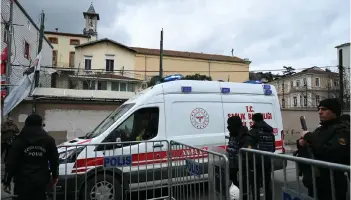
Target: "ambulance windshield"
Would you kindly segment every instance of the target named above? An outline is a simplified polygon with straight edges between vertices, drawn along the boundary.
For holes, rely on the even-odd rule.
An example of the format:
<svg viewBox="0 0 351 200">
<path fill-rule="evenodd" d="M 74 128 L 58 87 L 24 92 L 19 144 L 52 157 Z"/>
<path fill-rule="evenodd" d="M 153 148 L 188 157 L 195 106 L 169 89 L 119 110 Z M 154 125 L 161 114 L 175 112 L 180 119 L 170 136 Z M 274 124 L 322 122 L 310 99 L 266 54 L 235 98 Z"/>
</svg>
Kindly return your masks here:
<svg viewBox="0 0 351 200">
<path fill-rule="evenodd" d="M 98 136 L 108 129 L 108 128 L 122 116 L 136 104 L 132 103 L 129 103 L 131 104 L 124 104 L 119 107 L 108 116 L 92 131 L 88 133 L 85 137 L 86 138 L 93 138 Z"/>
</svg>

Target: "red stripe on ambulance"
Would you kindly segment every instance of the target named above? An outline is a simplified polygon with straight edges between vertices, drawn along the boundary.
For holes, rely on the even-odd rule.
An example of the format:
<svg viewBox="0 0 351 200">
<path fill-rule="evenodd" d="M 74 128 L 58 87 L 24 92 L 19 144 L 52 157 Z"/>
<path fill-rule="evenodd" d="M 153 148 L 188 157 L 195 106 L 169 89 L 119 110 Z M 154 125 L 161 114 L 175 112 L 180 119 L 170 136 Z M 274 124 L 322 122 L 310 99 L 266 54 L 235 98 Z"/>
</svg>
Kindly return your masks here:
<svg viewBox="0 0 351 200">
<path fill-rule="evenodd" d="M 156 152 L 150 152 L 146 153 L 132 154 L 132 166 L 140 166 L 154 164 L 160 164 L 167 163 L 169 159 L 168 156 L 168 151 L 160 151 Z M 207 153 L 196 149 L 192 149 L 186 148 L 188 149 L 182 149 L 172 150 L 171 155 L 172 161 L 183 161 L 186 159 L 194 159 L 200 161 L 208 157 Z M 72 173 L 77 173 L 84 172 L 90 169 L 91 167 L 102 166 L 104 165 L 104 157 L 95 157 L 93 158 L 88 158 L 80 159 L 76 160 L 73 168 Z M 277 151 L 282 148 L 283 141 L 275 141 Z M 217 146 L 224 149 L 227 149 L 227 145 Z M 205 147 L 202 149 L 206 150 L 209 148 Z"/>
</svg>

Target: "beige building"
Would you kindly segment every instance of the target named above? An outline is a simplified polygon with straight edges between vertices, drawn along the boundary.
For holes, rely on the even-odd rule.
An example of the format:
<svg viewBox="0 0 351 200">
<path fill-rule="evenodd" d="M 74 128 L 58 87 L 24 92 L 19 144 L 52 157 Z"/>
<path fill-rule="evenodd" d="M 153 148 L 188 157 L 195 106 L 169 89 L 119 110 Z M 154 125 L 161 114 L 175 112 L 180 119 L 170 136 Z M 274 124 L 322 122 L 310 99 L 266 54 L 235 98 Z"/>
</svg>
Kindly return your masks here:
<svg viewBox="0 0 351 200">
<path fill-rule="evenodd" d="M 90 5 L 88 11 L 83 13 L 85 21 L 84 29 L 82 34 L 63 33 L 56 30 L 56 32 L 46 32 L 46 35 L 54 47 L 53 54 L 53 65 L 56 71 L 50 75 L 51 79 L 51 90 L 42 89 L 37 91 L 38 95 L 54 95 L 58 97 L 64 96 L 77 97 L 81 96 L 83 97 L 94 96 L 94 98 L 105 98 L 110 96 L 112 98 L 127 98 L 133 95 L 136 90 L 141 90 L 152 77 L 159 74 L 160 56 L 160 51 L 157 49 L 152 49 L 136 47 L 130 47 L 107 38 L 98 39 L 98 28 L 99 14 L 95 12 L 93 5 Z M 193 75 L 197 73 L 205 75 L 211 76 L 213 80 L 219 80 L 237 82 L 243 82 L 249 79 L 249 65 L 251 61 L 233 56 L 229 56 L 189 52 L 168 50 L 164 50 L 163 55 L 163 75 L 166 76 L 172 74 Z M 93 95 L 89 94 L 89 90 L 95 90 Z M 51 94 L 44 94 L 46 92 Z"/>
<path fill-rule="evenodd" d="M 59 32 L 57 28 L 56 31 L 45 31 L 45 35 L 54 47 L 53 51 L 52 62 L 52 66 L 57 67 L 62 67 L 66 68 L 71 67 L 75 67 L 75 46 L 83 44 L 97 39 L 97 23 L 99 19 L 99 14 L 95 12 L 93 5 L 91 4 L 87 12 L 82 12 L 85 20 L 85 27 L 82 34 L 69 33 Z"/>
<path fill-rule="evenodd" d="M 331 72 L 317 67 L 313 67 L 290 76 L 285 77 L 275 80 L 269 83 L 276 87 L 278 94 L 280 104 L 282 108 L 315 108 L 319 103 L 322 99 L 329 98 L 337 97 L 339 89 L 339 77 L 337 73 Z"/>
<path fill-rule="evenodd" d="M 141 81 L 135 78 L 134 72 L 136 51 L 133 49 L 115 41 L 106 38 L 98 40 L 75 46 L 75 65 L 78 69 L 78 73 L 73 77 L 77 80 L 82 80 L 82 89 L 88 89 L 95 90 L 93 89 L 126 92 L 134 92 L 140 85 Z"/>
<path fill-rule="evenodd" d="M 184 75 L 192 75 L 196 73 L 211 76 L 213 80 L 219 80 L 235 82 L 243 82 L 249 80 L 249 64 L 252 62 L 247 59 L 243 59 L 233 56 L 216 55 L 212 54 L 199 53 L 179 51 L 164 50 L 163 55 L 163 65 L 164 75 L 168 75 L 178 73 Z M 141 48 L 137 47 L 131 47 L 137 51 L 135 62 L 135 69 L 137 73 L 143 74 L 146 79 L 156 75 L 158 75 L 160 59 L 160 50 L 156 49 Z"/>
</svg>

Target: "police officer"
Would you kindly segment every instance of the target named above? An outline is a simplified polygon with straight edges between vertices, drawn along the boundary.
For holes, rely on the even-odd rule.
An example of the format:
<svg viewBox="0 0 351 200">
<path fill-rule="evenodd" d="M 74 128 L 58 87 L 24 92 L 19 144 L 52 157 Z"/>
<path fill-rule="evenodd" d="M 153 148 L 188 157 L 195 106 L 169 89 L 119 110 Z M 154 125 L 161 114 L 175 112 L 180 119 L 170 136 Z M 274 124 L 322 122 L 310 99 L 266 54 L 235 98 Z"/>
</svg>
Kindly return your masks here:
<svg viewBox="0 0 351 200">
<path fill-rule="evenodd" d="M 15 189 L 14 187 L 14 192 L 18 200 L 46 200 L 46 192 L 47 186 L 51 183 L 52 186 L 57 184 L 59 160 L 57 148 L 54 139 L 43 130 L 43 122 L 41 117 L 36 114 L 31 114 L 25 121 L 25 125 L 17 139 L 13 143 L 13 145 L 9 153 L 8 159 L 5 166 L 5 175 L 3 181 L 3 189 L 9 191 L 12 178 L 14 179 Z M 48 162 L 50 163 L 50 167 L 48 169 Z"/>
<path fill-rule="evenodd" d="M 338 99 L 332 98 L 334 99 L 326 99 L 321 101 L 318 107 L 320 120 L 320 126 L 315 131 L 311 132 L 304 131 L 301 135 L 301 139 L 298 140 L 298 146 L 299 150 L 304 150 L 306 157 L 328 162 L 337 163 L 339 164 L 350 165 L 350 125 L 340 118 L 341 112 L 341 106 Z M 331 184 L 329 169 L 319 168 L 316 179 L 317 197 L 321 200 L 328 200 L 332 199 Z M 336 199 L 346 199 L 347 187 L 347 180 L 343 172 L 338 171 L 334 171 L 334 179 Z M 314 197 L 312 182 L 307 185 L 310 197 Z M 303 172 L 303 177 L 312 175 Z M 312 181 L 311 176 L 306 179 Z"/>
<path fill-rule="evenodd" d="M 12 142 L 16 136 L 17 135 L 19 134 L 19 130 L 16 124 L 13 123 L 13 119 L 10 117 L 8 117 L 5 122 L 1 125 L 1 155 L 3 155 L 5 153 L 4 161 L 6 162 L 9 150 L 10 150 L 12 143 Z"/>
<path fill-rule="evenodd" d="M 257 146 L 257 150 L 270 152 L 275 153 L 275 137 L 273 132 L 273 128 L 265 122 L 262 113 L 255 113 L 252 117 L 253 123 L 250 132 L 256 139 Z M 256 155 L 256 181 L 257 189 L 256 193 L 257 199 L 260 199 L 260 194 L 259 189 L 261 184 L 265 181 L 265 199 L 272 199 L 271 180 L 271 162 L 270 157 L 264 156 L 264 181 L 262 174 L 262 166 L 261 155 Z"/>
<path fill-rule="evenodd" d="M 228 128 L 230 138 L 229 139 L 227 151 L 228 155 L 230 170 L 230 179 L 235 186 L 239 187 L 239 176 L 238 178 L 239 165 L 238 156 L 240 148 L 253 148 L 254 144 L 254 138 L 249 132 L 248 127 L 244 126 L 239 116 L 230 116 L 227 121 L 227 130 Z M 242 190 L 244 195 L 244 199 L 247 199 L 247 194 L 246 190 L 247 190 L 246 182 L 249 178 L 246 178 L 246 159 L 245 161 L 246 156 L 243 156 L 243 175 L 242 173 L 243 181 L 243 186 Z"/>
</svg>

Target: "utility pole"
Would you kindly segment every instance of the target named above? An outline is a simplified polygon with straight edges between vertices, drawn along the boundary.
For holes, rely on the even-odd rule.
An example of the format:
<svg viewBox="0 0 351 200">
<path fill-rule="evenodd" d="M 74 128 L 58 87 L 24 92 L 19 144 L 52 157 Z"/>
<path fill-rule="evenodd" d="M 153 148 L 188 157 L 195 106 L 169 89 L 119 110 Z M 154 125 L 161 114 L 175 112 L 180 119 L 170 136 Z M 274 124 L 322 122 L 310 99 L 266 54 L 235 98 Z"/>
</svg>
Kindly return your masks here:
<svg viewBox="0 0 351 200">
<path fill-rule="evenodd" d="M 44 23 L 45 19 L 45 15 L 44 11 L 42 11 L 41 16 L 41 20 L 39 38 L 38 51 L 38 55 L 41 52 L 42 48 L 43 41 L 44 37 L 44 30 L 45 28 Z M 40 72 L 35 66 L 34 71 L 34 89 L 38 87 L 39 83 Z M 37 97 L 33 96 L 32 113 L 36 113 L 36 98 Z"/>
<path fill-rule="evenodd" d="M 10 90 L 9 87 L 11 85 L 10 82 L 10 78 L 12 67 L 11 57 L 12 55 L 12 39 L 13 21 L 13 0 L 10 0 L 10 12 L 9 21 L 7 22 L 7 26 L 4 26 L 8 28 L 6 31 L 7 31 L 7 53 L 6 72 L 6 80 L 5 84 L 7 85 L 6 90 L 6 95 L 9 95 Z"/>
<path fill-rule="evenodd" d="M 306 102 L 305 106 L 307 109 L 308 105 L 308 88 L 307 81 L 306 79 L 305 88 L 306 92 L 305 90 L 306 95 L 305 93 L 306 97 Z M 311 96 L 311 98 L 312 98 L 312 97 Z"/>
<path fill-rule="evenodd" d="M 161 82 L 161 80 L 163 76 L 163 27 L 161 31 L 160 47 L 160 59 L 159 74 L 159 79 Z"/>
<path fill-rule="evenodd" d="M 286 77 L 283 77 L 283 82 L 282 87 L 283 85 L 282 90 L 283 94 L 282 101 L 282 105 L 283 103 L 282 107 L 285 108 L 285 91 L 284 78 Z"/>
<path fill-rule="evenodd" d="M 343 68 L 343 51 L 341 48 L 338 53 L 339 53 L 338 58 L 339 56 L 339 67 L 338 65 L 339 71 L 339 78 L 340 92 L 339 90 L 340 94 L 339 96 L 341 103 L 341 109 L 343 112 L 344 102 L 344 78 L 343 71 L 344 73 Z"/>
<path fill-rule="evenodd" d="M 43 10 L 41 16 L 41 21 L 39 37 L 38 54 L 41 52 L 42 48 L 43 41 L 44 37 L 44 33 L 45 25 L 44 27 L 45 14 Z M 39 83 L 39 77 L 40 75 L 39 70 L 36 70 L 35 73 L 35 87 L 38 87 Z"/>
</svg>

